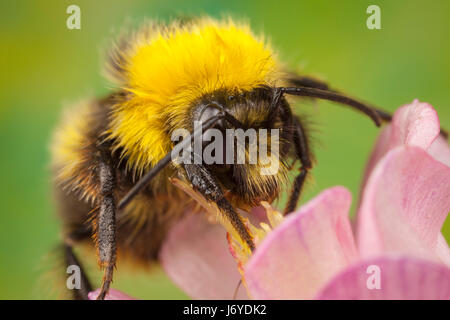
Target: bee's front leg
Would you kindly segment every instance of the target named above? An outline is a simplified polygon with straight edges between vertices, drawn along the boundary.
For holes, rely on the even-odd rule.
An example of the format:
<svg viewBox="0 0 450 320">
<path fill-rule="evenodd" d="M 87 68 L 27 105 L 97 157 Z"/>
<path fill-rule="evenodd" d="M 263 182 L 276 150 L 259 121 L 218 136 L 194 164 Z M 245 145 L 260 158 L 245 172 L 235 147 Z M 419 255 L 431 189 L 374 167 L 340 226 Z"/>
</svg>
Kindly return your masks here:
<svg viewBox="0 0 450 320">
<path fill-rule="evenodd" d="M 111 159 L 107 152 L 101 152 L 98 169 L 98 174 L 100 186 L 99 212 L 96 222 L 96 232 L 95 236 L 97 251 L 99 265 L 104 271 L 100 293 L 96 300 L 103 300 L 105 297 L 110 287 L 116 262 L 116 200 L 114 194 L 116 186 L 116 180 L 115 171 L 113 167 Z"/>
<path fill-rule="evenodd" d="M 238 233 L 242 240 L 247 244 L 251 251 L 255 249 L 253 239 L 247 228 L 242 220 L 241 216 L 237 213 L 229 202 L 224 196 L 224 194 L 217 180 L 204 165 L 196 164 L 184 164 L 184 166 L 188 179 L 196 190 L 197 190 L 208 200 L 214 202 L 229 221 L 233 227 Z"/>
</svg>

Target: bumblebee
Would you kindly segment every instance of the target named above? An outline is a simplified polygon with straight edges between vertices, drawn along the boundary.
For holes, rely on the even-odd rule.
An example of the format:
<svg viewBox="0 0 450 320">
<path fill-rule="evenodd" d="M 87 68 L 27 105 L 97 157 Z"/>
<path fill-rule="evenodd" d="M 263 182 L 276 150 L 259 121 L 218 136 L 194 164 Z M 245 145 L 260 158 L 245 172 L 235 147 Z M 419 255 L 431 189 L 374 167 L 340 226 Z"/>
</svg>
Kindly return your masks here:
<svg viewBox="0 0 450 320">
<path fill-rule="evenodd" d="M 122 38 L 110 49 L 105 70 L 117 89 L 104 99 L 90 99 L 76 105 L 66 113 L 54 136 L 52 144 L 52 166 L 63 231 L 63 239 L 67 264 L 80 264 L 72 249 L 77 244 L 88 244 L 96 248 L 98 264 L 104 273 L 99 299 L 104 299 L 112 281 L 118 255 L 145 264 L 156 261 L 160 247 L 170 226 L 180 218 L 190 204 L 189 197 L 169 182 L 170 177 L 179 176 L 207 199 L 217 206 L 251 251 L 254 247 L 252 237 L 236 208 L 256 206 L 261 200 L 272 201 L 286 188 L 288 174 L 294 167 L 291 162 L 299 161 L 300 168 L 290 189 L 290 194 L 284 213 L 289 213 L 295 209 L 304 183 L 313 165 L 308 132 L 304 119 L 295 115 L 287 99 L 287 95 L 328 100 L 347 106 L 364 114 L 378 126 L 391 118 L 388 114 L 329 88 L 327 84 L 310 77 L 298 75 L 285 69 L 264 37 L 255 35 L 246 24 L 227 19 L 219 20 L 205 17 L 188 21 L 174 21 L 168 24 L 150 22 L 131 35 Z M 223 131 L 230 128 L 279 129 L 281 133 L 279 151 L 281 166 L 274 175 L 260 175 L 259 164 L 237 164 L 175 163 L 170 155 L 176 144 L 170 139 L 175 130 L 181 128 L 191 133 L 178 144 L 191 145 L 194 137 L 214 128 Z M 83 272 L 81 290 L 73 290 L 74 298 L 85 299 L 92 287 Z M 201 122 L 204 132 L 199 134 L 194 127 L 194 122 Z"/>
</svg>

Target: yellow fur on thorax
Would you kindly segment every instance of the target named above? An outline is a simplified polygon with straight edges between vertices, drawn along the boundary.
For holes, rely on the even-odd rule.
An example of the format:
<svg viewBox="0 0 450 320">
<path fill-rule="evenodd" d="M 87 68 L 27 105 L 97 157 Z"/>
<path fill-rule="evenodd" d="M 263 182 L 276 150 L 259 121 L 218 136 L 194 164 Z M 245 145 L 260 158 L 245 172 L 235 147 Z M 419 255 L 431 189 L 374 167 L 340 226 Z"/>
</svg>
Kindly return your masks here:
<svg viewBox="0 0 450 320">
<path fill-rule="evenodd" d="M 149 25 L 137 33 L 124 48 L 120 48 L 111 55 L 115 63 L 109 65 L 110 74 L 121 87 L 130 93 L 130 98 L 125 102 L 115 106 L 112 116 L 112 122 L 109 134 L 118 141 L 117 147 L 122 147 L 124 155 L 128 156 L 130 166 L 139 171 L 157 163 L 171 148 L 170 131 L 177 128 L 186 128 L 190 108 L 195 101 L 205 94 L 221 89 L 227 89 L 238 92 L 250 90 L 261 85 L 274 83 L 278 69 L 278 65 L 271 50 L 264 40 L 253 35 L 247 25 L 237 24 L 230 20 L 220 22 L 207 18 L 182 26 L 175 23 L 167 27 Z"/>
</svg>

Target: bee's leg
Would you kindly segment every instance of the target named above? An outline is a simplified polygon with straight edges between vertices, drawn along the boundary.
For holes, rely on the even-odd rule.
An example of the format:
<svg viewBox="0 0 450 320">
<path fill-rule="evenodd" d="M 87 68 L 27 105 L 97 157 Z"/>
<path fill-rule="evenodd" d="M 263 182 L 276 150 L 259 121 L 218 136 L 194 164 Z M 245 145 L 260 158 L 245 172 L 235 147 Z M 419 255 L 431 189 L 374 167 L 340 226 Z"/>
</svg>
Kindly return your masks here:
<svg viewBox="0 0 450 320">
<path fill-rule="evenodd" d="M 99 300 L 103 300 L 109 289 L 112 279 L 116 261 L 116 202 L 114 194 L 116 183 L 115 171 L 111 163 L 111 159 L 107 152 L 102 152 L 100 157 L 99 164 L 100 198 L 99 211 L 96 223 L 96 242 L 99 263 L 100 267 L 104 269 L 104 273 L 102 281 L 101 291 L 97 298 Z"/>
<path fill-rule="evenodd" d="M 217 180 L 205 166 L 196 164 L 184 164 L 184 166 L 188 180 L 192 183 L 193 187 L 201 193 L 206 199 L 215 203 L 224 214 L 231 224 L 236 230 L 242 239 L 252 251 L 255 249 L 252 236 L 242 220 L 241 216 L 237 213 L 227 199 L 226 200 Z"/>
<path fill-rule="evenodd" d="M 304 128 L 301 123 L 298 119 L 294 118 L 294 135 L 293 137 L 296 154 L 301 163 L 300 174 L 295 178 L 293 188 L 290 195 L 286 206 L 284 212 L 285 215 L 295 210 L 301 192 L 306 178 L 309 171 L 312 167 L 311 155 L 308 142 Z"/>
<path fill-rule="evenodd" d="M 72 266 L 78 266 L 80 273 L 80 288 L 78 289 L 75 288 L 71 290 L 72 295 L 74 300 L 88 300 L 88 293 L 93 290 L 90 282 L 85 272 L 81 263 L 78 259 L 73 251 L 72 246 L 66 243 L 61 246 L 64 253 L 65 264 L 67 267 Z"/>
</svg>

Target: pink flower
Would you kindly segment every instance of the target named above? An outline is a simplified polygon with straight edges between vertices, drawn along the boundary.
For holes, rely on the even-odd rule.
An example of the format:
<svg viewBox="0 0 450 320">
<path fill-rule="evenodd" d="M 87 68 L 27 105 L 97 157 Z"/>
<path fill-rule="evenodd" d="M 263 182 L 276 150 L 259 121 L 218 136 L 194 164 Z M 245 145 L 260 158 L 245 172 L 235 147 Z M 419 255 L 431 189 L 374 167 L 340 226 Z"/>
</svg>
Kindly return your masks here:
<svg viewBox="0 0 450 320">
<path fill-rule="evenodd" d="M 241 285 L 237 298 L 248 298 L 271 299 L 450 299 L 450 251 L 440 231 L 450 207 L 450 149 L 444 139 L 439 136 L 440 125 L 436 112 L 430 105 L 415 101 L 411 104 L 402 107 L 395 113 L 392 123 L 383 130 L 368 164 L 363 186 L 362 200 L 358 213 L 355 238 L 348 216 L 351 200 L 351 193 L 343 187 L 336 187 L 325 190 L 298 211 L 291 214 L 258 245 L 254 254 L 245 265 L 243 272 L 247 290 Z M 208 299 L 231 299 L 241 277 L 236 267 L 236 263 L 228 253 L 225 232 L 221 226 L 210 224 L 199 215 L 188 215 L 170 233 L 161 253 L 163 266 L 171 278 L 193 298 Z M 369 283 L 378 269 L 380 289 L 372 288 Z"/>
<path fill-rule="evenodd" d="M 266 218 L 263 208 L 255 208 L 251 215 L 252 228 L 261 234 L 254 254 L 247 260 L 230 241 L 234 256 L 239 260 L 239 266 L 230 253 L 225 231 L 222 226 L 210 223 L 200 214 L 186 215 L 183 220 L 172 228 L 163 246 L 160 257 L 164 268 L 173 281 L 192 297 L 199 299 L 232 299 L 241 277 L 244 283 L 237 292 L 238 299 L 369 299 L 450 299 L 450 250 L 440 230 L 450 208 L 450 149 L 446 141 L 439 135 L 440 125 L 436 112 L 431 106 L 417 101 L 399 108 L 395 114 L 392 123 L 383 130 L 368 163 L 363 184 L 363 190 L 354 232 L 348 216 L 351 200 L 351 193 L 345 187 L 335 187 L 325 190 L 299 210 L 290 214 L 287 218 L 277 221 L 277 215 L 268 211 Z M 259 229 L 255 226 L 261 221 L 267 222 Z"/>
</svg>

